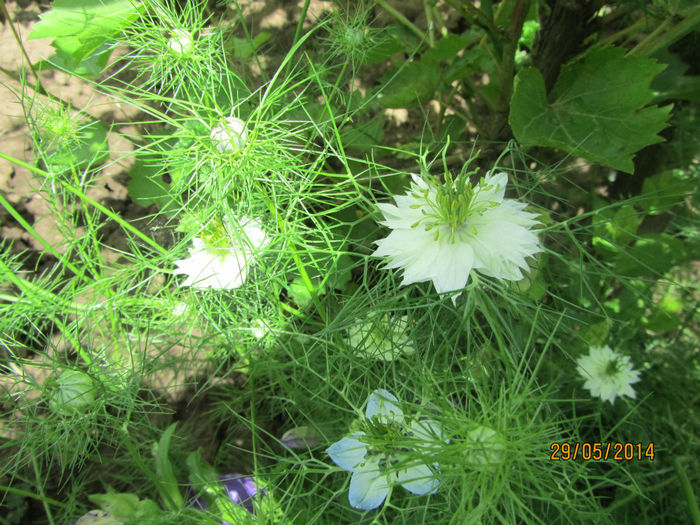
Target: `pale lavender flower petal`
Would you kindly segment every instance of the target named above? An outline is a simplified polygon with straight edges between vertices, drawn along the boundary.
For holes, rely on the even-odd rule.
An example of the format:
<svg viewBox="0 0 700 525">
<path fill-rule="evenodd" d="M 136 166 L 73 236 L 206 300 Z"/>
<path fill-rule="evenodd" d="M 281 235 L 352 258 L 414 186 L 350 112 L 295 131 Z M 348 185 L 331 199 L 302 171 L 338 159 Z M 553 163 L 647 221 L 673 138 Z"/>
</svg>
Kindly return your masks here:
<svg viewBox="0 0 700 525">
<path fill-rule="evenodd" d="M 366 418 L 371 420 L 376 417 L 380 422 L 387 423 L 393 421 L 402 422 L 404 416 L 402 411 L 398 405 L 398 400 L 394 395 L 383 389 L 377 389 L 368 397 L 366 412 Z"/>
<path fill-rule="evenodd" d="M 421 495 L 432 494 L 436 492 L 439 485 L 439 481 L 428 465 L 421 463 L 398 471 L 397 474 L 398 481 L 405 489 L 414 494 Z"/>
<path fill-rule="evenodd" d="M 367 453 L 367 446 L 357 439 L 365 435 L 359 432 L 345 437 L 330 446 L 326 451 L 336 465 L 348 471 L 355 471 L 356 467 L 362 463 Z"/>
<path fill-rule="evenodd" d="M 386 498 L 388 494 L 390 486 L 390 478 L 380 470 L 379 463 L 383 457 L 379 456 L 374 456 L 369 458 L 361 465 L 354 472 L 351 479 L 349 491 L 349 502 L 352 507 L 362 510 L 371 510 L 376 508 L 382 504 Z"/>
</svg>

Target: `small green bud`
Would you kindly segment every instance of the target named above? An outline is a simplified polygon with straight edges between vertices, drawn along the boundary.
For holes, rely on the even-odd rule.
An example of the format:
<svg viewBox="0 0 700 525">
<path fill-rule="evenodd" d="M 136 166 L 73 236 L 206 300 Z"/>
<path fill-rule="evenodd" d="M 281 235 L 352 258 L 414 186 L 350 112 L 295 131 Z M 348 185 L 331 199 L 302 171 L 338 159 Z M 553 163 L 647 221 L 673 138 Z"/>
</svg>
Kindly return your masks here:
<svg viewBox="0 0 700 525">
<path fill-rule="evenodd" d="M 484 465 L 494 465 L 500 463 L 504 452 L 506 448 L 506 444 L 502 435 L 492 428 L 483 425 L 479 425 L 467 433 L 465 443 L 467 447 L 466 453 L 473 463 Z"/>
<path fill-rule="evenodd" d="M 70 369 L 62 371 L 56 382 L 56 388 L 51 392 L 50 405 L 55 411 L 62 415 L 69 416 L 84 412 L 95 403 L 95 385 L 93 379 L 87 374 L 79 370 Z"/>
<path fill-rule="evenodd" d="M 210 135 L 211 140 L 215 143 L 217 149 L 222 153 L 233 153 L 243 149 L 247 140 L 247 132 L 246 123 L 237 117 L 230 116 L 212 128 Z"/>
<path fill-rule="evenodd" d="M 190 54 L 194 47 L 194 43 L 192 35 L 187 31 L 181 28 L 176 28 L 171 31 L 171 36 L 167 43 L 170 50 L 175 54 L 181 56 L 185 56 Z"/>
</svg>

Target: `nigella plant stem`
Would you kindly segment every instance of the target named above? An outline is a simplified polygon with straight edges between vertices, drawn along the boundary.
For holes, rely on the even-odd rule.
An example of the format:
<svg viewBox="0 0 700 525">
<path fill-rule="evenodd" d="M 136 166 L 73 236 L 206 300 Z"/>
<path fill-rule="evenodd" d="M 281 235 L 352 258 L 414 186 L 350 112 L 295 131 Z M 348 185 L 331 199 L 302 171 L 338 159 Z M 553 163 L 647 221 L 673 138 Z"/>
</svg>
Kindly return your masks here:
<svg viewBox="0 0 700 525">
<path fill-rule="evenodd" d="M 41 85 L 40 79 L 22 43 L 6 8 L 5 0 L 0 0 L 0 10 L 7 21 L 15 39 L 35 79 L 35 84 L 34 88 L 38 93 L 46 95 L 47 94 Z"/>
<path fill-rule="evenodd" d="M 383 0 L 377 0 L 377 4 L 386 11 L 390 14 L 398 21 L 417 36 L 421 40 L 425 38 L 425 34 L 415 25 L 402 14 L 397 10 L 392 7 L 386 2 Z"/>
<path fill-rule="evenodd" d="M 308 10 L 310 4 L 310 0 L 305 0 L 304 4 L 301 11 L 299 21 L 296 30 L 294 40 L 294 44 L 298 41 L 301 36 L 303 30 L 303 26 Z"/>
<path fill-rule="evenodd" d="M 531 4 L 531 0 L 521 0 L 516 2 L 504 40 L 503 47 L 500 72 L 500 82 L 499 95 L 496 110 L 489 135 L 490 140 L 497 140 L 503 137 L 506 126 L 510 99 L 512 94 L 515 68 L 515 54 L 517 50 L 518 40 L 522 32 L 523 25 Z"/>
</svg>

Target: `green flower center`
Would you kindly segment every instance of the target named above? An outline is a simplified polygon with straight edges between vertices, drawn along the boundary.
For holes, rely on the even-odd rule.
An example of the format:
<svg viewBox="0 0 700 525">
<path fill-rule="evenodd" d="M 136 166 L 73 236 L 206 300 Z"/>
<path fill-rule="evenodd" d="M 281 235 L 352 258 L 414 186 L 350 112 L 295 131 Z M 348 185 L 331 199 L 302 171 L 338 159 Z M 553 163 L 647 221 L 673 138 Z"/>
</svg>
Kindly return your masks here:
<svg viewBox="0 0 700 525">
<path fill-rule="evenodd" d="M 401 438 L 404 434 L 404 425 L 395 421 L 391 421 L 387 422 L 378 416 L 376 416 L 371 419 L 364 419 L 361 421 L 360 428 L 366 435 L 370 441 L 384 442 L 391 441 Z"/>
<path fill-rule="evenodd" d="M 230 236 L 224 224 L 220 220 L 217 219 L 210 221 L 200 234 L 200 237 L 207 247 L 213 250 L 222 250 L 231 248 L 231 243 Z"/>
<path fill-rule="evenodd" d="M 620 366 L 619 359 L 613 358 L 606 366 L 604 374 L 609 377 L 617 375 L 620 371 Z"/>
<path fill-rule="evenodd" d="M 387 471 L 394 465 L 399 462 L 398 457 L 412 450 L 406 446 L 406 439 L 409 434 L 404 424 L 393 421 L 389 422 L 385 422 L 376 417 L 370 420 L 366 419 L 361 422 L 360 427 L 365 434 L 364 440 L 367 447 L 367 452 L 368 456 L 383 456 L 379 464 L 380 471 Z"/>
<path fill-rule="evenodd" d="M 424 223 L 426 231 L 435 230 L 435 241 L 439 239 L 441 234 L 447 234 L 450 242 L 454 243 L 465 234 L 476 234 L 477 230 L 471 219 L 476 215 L 480 215 L 490 208 L 497 206 L 498 202 L 489 201 L 476 203 L 476 197 L 480 191 L 491 190 L 492 186 L 485 186 L 480 182 L 474 187 L 468 178 L 472 173 L 462 173 L 453 180 L 449 172 L 445 172 L 445 183 L 432 185 L 435 192 L 431 197 L 431 188 L 425 188 L 413 191 L 414 197 L 423 201 L 425 203 L 411 205 L 415 209 L 420 208 L 424 218 L 411 226 L 416 228 L 419 224 Z"/>
</svg>

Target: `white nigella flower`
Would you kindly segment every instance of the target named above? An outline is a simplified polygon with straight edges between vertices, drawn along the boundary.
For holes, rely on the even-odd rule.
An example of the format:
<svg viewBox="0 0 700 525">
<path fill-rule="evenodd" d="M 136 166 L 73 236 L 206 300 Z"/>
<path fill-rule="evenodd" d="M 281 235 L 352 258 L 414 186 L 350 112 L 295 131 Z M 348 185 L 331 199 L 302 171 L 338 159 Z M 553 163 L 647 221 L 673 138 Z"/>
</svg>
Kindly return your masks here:
<svg viewBox="0 0 700 525">
<path fill-rule="evenodd" d="M 171 314 L 175 317 L 180 317 L 184 315 L 187 311 L 188 309 L 188 304 L 184 302 L 178 302 L 173 306 L 171 310 Z"/>
<path fill-rule="evenodd" d="M 361 423 L 362 431 L 354 432 L 330 446 L 326 452 L 337 465 L 352 473 L 349 492 L 349 502 L 352 507 L 363 510 L 375 509 L 383 503 L 393 485 L 400 484 L 411 493 L 419 495 L 436 493 L 439 483 L 436 474 L 438 470 L 438 463 L 427 464 L 413 456 L 406 445 L 424 456 L 434 454 L 444 440 L 440 424 L 431 420 L 420 420 L 407 423 L 396 397 L 384 389 L 377 389 L 368 397 L 365 418 Z"/>
<path fill-rule="evenodd" d="M 218 150 L 222 153 L 231 153 L 242 149 L 247 139 L 247 132 L 245 122 L 238 118 L 231 116 L 212 128 L 210 136 L 211 140 L 215 143 Z"/>
<path fill-rule="evenodd" d="M 387 361 L 391 361 L 402 354 L 414 354 L 415 349 L 408 335 L 408 316 L 391 317 L 387 313 L 365 321 L 348 328 L 348 341 L 358 354 L 365 357 Z"/>
<path fill-rule="evenodd" d="M 525 259 L 542 250 L 537 237 L 530 229 L 537 223 L 535 214 L 523 211 L 527 204 L 504 198 L 508 175 L 502 173 L 489 173 L 473 187 L 463 173 L 454 181 L 447 175 L 448 183 L 433 186 L 414 174 L 410 191 L 405 195 L 394 197 L 396 204 L 378 204 L 385 218 L 380 222 L 393 230 L 387 238 L 375 242 L 378 246 L 373 255 L 389 258 L 387 268 L 404 268 L 403 285 L 431 280 L 439 293 L 461 291 L 452 297 L 454 301 L 465 286 L 473 269 L 488 276 L 506 280 L 520 280 L 528 266 Z"/>
<path fill-rule="evenodd" d="M 181 28 L 176 28 L 171 31 L 171 36 L 167 43 L 168 47 L 177 55 L 185 55 L 190 53 L 195 45 L 191 33 Z"/>
<path fill-rule="evenodd" d="M 187 278 L 181 285 L 199 288 L 232 289 L 240 287 L 245 281 L 247 274 L 247 269 L 256 255 L 269 241 L 267 236 L 259 222 L 243 217 L 235 227 L 227 227 L 220 223 L 209 227 L 198 237 L 193 239 L 193 247 L 190 251 L 190 257 L 174 262 L 177 267 L 174 273 L 186 274 Z"/>
<path fill-rule="evenodd" d="M 256 319 L 251 323 L 250 328 L 251 333 L 255 339 L 262 339 L 265 335 L 271 331 L 271 329 L 267 322 L 262 319 Z"/>
<path fill-rule="evenodd" d="M 629 357 L 620 354 L 612 350 L 609 346 L 599 347 L 590 347 L 589 354 L 581 357 L 577 360 L 577 370 L 585 381 L 584 388 L 588 389 L 593 397 L 598 397 L 613 404 L 617 396 L 628 396 L 636 399 L 636 393 L 631 385 L 640 381 L 640 373 L 634 370 Z"/>
</svg>

